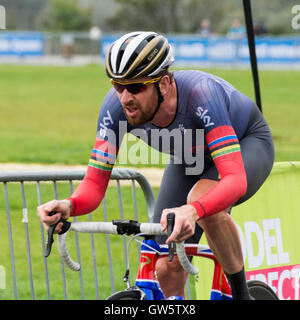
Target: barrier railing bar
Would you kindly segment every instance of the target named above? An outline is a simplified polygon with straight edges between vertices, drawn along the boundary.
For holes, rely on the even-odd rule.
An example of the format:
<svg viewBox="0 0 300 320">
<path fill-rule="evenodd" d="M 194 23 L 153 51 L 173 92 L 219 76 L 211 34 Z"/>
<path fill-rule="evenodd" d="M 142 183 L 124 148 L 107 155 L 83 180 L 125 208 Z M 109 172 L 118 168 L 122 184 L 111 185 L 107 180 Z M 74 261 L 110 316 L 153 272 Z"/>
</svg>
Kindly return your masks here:
<svg viewBox="0 0 300 320">
<path fill-rule="evenodd" d="M 64 263 L 62 259 L 60 259 L 61 264 L 62 280 L 63 284 L 64 298 L 66 300 L 68 300 L 67 287 L 65 275 L 65 267 Z"/>
<path fill-rule="evenodd" d="M 118 179 L 117 181 L 118 197 L 119 203 L 120 219 L 124 220 L 124 215 L 122 199 L 121 189 L 120 182 Z M 123 234 L 122 238 L 123 244 L 123 249 L 125 260 L 125 269 L 128 264 L 128 260 L 129 258 L 127 252 L 127 243 L 126 238 Z"/>
<path fill-rule="evenodd" d="M 138 221 L 137 203 L 136 195 L 136 191 L 134 179 L 131 180 L 132 184 L 131 182 L 132 190 L 133 203 L 134 207 L 134 216 L 136 221 Z"/>
<path fill-rule="evenodd" d="M 94 280 L 96 295 L 96 300 L 100 300 L 99 292 L 98 277 L 97 271 L 96 256 L 95 251 L 96 253 L 95 247 L 94 234 L 90 234 L 91 249 L 92 253 L 93 268 L 94 276 Z M 92 214 L 89 214 L 89 220 L 90 222 L 93 221 L 92 218 Z"/>
<path fill-rule="evenodd" d="M 28 267 L 30 284 L 32 301 L 33 300 L 35 300 L 34 286 L 33 281 L 33 277 L 32 268 L 31 257 L 30 240 L 29 236 L 28 217 L 28 212 L 26 202 L 25 192 L 24 183 L 23 181 L 20 182 L 21 186 L 23 213 L 23 217 L 22 221 L 24 224 L 26 240 L 27 255 Z"/>
<path fill-rule="evenodd" d="M 75 232 L 75 242 L 76 246 L 77 260 L 80 265 L 82 265 L 80 250 L 79 237 L 78 232 Z M 79 279 L 80 285 L 81 297 L 83 301 L 85 298 L 84 285 L 83 280 L 83 276 L 82 269 L 80 269 L 79 272 Z M 75 216 L 74 219 L 75 223 L 77 220 L 77 219 Z"/>
<path fill-rule="evenodd" d="M 0 182 L 11 182 L 30 181 L 34 182 L 39 181 L 69 181 L 70 179 L 75 180 L 81 180 L 85 174 L 85 170 L 62 170 L 58 171 L 20 171 L 16 172 L 14 171 L 0 172 Z"/>
<path fill-rule="evenodd" d="M 110 238 L 109 234 L 107 234 L 106 237 L 107 250 L 109 263 L 110 271 L 110 276 L 111 288 L 113 294 L 115 291 L 115 287 L 113 270 L 112 255 L 111 251 Z M 104 221 L 108 221 L 107 207 L 106 202 L 106 197 L 104 196 L 102 203 L 103 203 Z"/>
<path fill-rule="evenodd" d="M 137 204 L 136 193 L 135 180 L 133 179 L 131 180 L 132 184 L 131 182 L 132 190 L 132 194 L 134 209 L 134 217 L 136 221 L 139 221 L 138 218 Z M 138 252 L 138 256 L 140 259 L 140 255 L 141 247 L 140 243 L 137 243 Z"/>
<path fill-rule="evenodd" d="M 81 258 L 80 250 L 79 237 L 78 233 L 76 231 L 75 236 L 76 248 L 77 254 L 77 258 L 80 265 L 82 265 Z M 81 295 L 82 300 L 86 299 L 85 298 L 84 286 L 82 269 L 80 269 L 79 274 L 80 285 Z M 73 187 L 73 181 L 71 180 L 69 180 L 70 192 L 70 194 L 72 194 L 74 190 Z M 77 219 L 78 218 L 74 217 L 74 221 L 77 221 Z"/>
<path fill-rule="evenodd" d="M 14 252 L 13 239 L 12 235 L 12 231 L 11 220 L 9 203 L 8 190 L 7 184 L 8 183 L 4 182 L 4 188 L 6 207 L 7 218 L 7 222 L 9 237 L 9 242 L 11 258 L 11 265 L 13 278 L 14 294 L 15 300 L 18 300 L 18 293 L 16 275 L 15 261 Z"/>
<path fill-rule="evenodd" d="M 62 259 L 60 259 L 61 265 L 62 281 L 63 285 L 64 297 L 65 300 L 68 300 L 67 287 L 65 272 L 65 267 L 64 263 Z M 56 180 L 53 180 L 54 197 L 57 201 L 58 198 L 58 195 L 57 184 Z"/>
<path fill-rule="evenodd" d="M 53 180 L 54 195 L 54 197 L 57 201 L 58 197 L 58 193 L 56 180 Z"/>
<path fill-rule="evenodd" d="M 45 244 L 44 229 L 43 225 L 40 221 L 40 228 L 42 247 L 43 253 L 43 257 L 45 276 L 45 282 L 46 286 L 47 298 L 49 300 L 51 299 L 50 294 L 49 278 L 48 269 L 47 258 L 46 260 L 45 254 L 46 250 L 45 249 Z M 37 181 L 37 189 L 38 205 L 40 206 L 42 204 L 41 195 L 40 181 Z"/>
</svg>

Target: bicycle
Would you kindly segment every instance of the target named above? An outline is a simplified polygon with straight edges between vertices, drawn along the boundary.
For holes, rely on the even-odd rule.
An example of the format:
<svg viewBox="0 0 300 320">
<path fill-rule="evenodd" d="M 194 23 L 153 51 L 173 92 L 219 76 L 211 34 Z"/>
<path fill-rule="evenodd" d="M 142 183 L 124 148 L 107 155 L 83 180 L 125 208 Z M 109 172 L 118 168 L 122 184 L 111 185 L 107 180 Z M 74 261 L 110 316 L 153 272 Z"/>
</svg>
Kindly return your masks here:
<svg viewBox="0 0 300 320">
<path fill-rule="evenodd" d="M 134 286 L 130 286 L 129 275 L 130 274 L 129 261 L 126 268 L 126 272 L 123 280 L 128 284 L 126 289 L 112 294 L 105 300 L 164 300 L 165 298 L 157 280 L 155 273 L 155 266 L 158 259 L 163 256 L 169 256 L 169 261 L 171 261 L 176 253 L 183 268 L 192 275 L 198 275 L 198 269 L 189 261 L 188 256 L 193 256 L 211 259 L 214 263 L 214 268 L 210 300 L 232 300 L 231 289 L 221 266 L 213 254 L 208 245 L 196 244 L 173 243 L 169 245 L 160 245 L 154 240 L 154 236 L 166 234 L 159 223 L 142 223 L 132 220 L 114 220 L 111 222 L 71 222 L 61 219 L 64 224 L 62 231 L 58 236 L 58 249 L 61 257 L 65 264 L 73 271 L 79 271 L 81 266 L 70 257 L 66 247 L 66 238 L 69 231 L 73 231 L 85 233 L 96 233 L 126 235 L 131 237 L 127 249 L 128 250 L 132 240 L 140 242 L 137 238 L 143 237 L 140 255 L 138 272 Z M 261 281 L 255 280 L 249 280 L 247 283 L 251 296 L 256 300 L 278 300 L 278 298 L 272 289 L 268 285 Z M 49 228 L 48 233 L 47 251 L 45 257 L 49 256 L 53 242 L 53 235 L 56 224 Z M 174 224 L 174 214 L 169 214 L 167 218 L 168 220 L 167 234 L 170 235 Z M 184 300 L 179 296 L 171 296 L 167 300 Z"/>
</svg>

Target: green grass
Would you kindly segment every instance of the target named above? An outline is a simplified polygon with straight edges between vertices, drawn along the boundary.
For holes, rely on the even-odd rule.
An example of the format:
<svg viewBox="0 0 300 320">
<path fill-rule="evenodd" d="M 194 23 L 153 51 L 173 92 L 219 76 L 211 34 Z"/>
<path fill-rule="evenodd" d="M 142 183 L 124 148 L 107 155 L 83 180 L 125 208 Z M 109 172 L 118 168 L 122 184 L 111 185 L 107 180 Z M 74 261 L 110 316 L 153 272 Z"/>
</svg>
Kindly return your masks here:
<svg viewBox="0 0 300 320">
<path fill-rule="evenodd" d="M 105 92 L 110 86 L 104 77 L 102 68 L 96 66 L 84 68 L 29 67 L 0 66 L 0 77 L 1 143 L 1 162 L 72 163 L 86 163 L 95 138 L 98 113 Z"/>
<path fill-rule="evenodd" d="M 86 164 L 95 139 L 98 113 L 104 97 L 110 86 L 102 66 L 92 65 L 82 67 L 8 66 L 0 65 L 0 162 L 47 163 Z M 299 142 L 300 134 L 298 128 L 300 114 L 298 104 L 300 97 L 299 85 L 300 81 L 300 73 L 296 71 L 271 71 L 261 70 L 260 75 L 260 80 L 264 115 L 270 125 L 274 137 L 276 152 L 276 161 L 300 160 Z M 210 69 L 206 71 L 216 74 L 226 79 L 242 92 L 254 98 L 253 85 L 250 70 L 232 70 Z"/>
</svg>

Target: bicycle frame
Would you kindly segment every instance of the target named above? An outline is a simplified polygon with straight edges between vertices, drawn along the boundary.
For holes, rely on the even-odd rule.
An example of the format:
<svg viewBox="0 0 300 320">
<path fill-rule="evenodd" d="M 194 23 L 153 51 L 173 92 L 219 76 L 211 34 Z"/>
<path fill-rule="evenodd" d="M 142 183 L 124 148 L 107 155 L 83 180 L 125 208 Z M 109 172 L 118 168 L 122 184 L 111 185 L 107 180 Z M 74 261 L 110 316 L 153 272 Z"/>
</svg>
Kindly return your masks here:
<svg viewBox="0 0 300 320">
<path fill-rule="evenodd" d="M 144 239 L 141 251 L 138 273 L 136 278 L 135 285 L 140 288 L 145 292 L 147 300 L 160 300 L 165 299 L 160 288 L 159 283 L 155 275 L 155 267 L 157 260 L 161 257 L 168 255 L 168 249 L 166 245 L 160 245 L 152 239 Z M 213 260 L 214 264 L 214 269 L 210 300 L 232 300 L 231 290 L 221 266 L 216 259 L 208 246 L 195 244 L 185 244 L 185 249 L 187 256 L 195 256 L 207 258 Z"/>
</svg>

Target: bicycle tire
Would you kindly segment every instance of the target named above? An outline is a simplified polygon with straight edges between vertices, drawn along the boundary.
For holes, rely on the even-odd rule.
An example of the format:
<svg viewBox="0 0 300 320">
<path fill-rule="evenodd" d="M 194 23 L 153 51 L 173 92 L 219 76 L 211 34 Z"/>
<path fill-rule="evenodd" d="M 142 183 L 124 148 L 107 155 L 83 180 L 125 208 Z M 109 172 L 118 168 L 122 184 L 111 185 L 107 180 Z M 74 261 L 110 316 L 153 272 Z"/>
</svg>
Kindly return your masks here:
<svg viewBox="0 0 300 320">
<path fill-rule="evenodd" d="M 277 296 L 273 290 L 265 283 L 261 281 L 257 280 L 251 280 L 246 282 L 251 296 L 256 300 L 279 300 Z"/>
<path fill-rule="evenodd" d="M 128 290 L 125 290 L 117 292 L 108 297 L 106 300 L 145 300 L 146 298 L 145 294 L 143 291 L 136 289 L 132 289 Z"/>
</svg>

